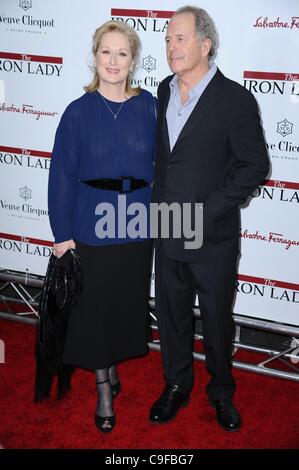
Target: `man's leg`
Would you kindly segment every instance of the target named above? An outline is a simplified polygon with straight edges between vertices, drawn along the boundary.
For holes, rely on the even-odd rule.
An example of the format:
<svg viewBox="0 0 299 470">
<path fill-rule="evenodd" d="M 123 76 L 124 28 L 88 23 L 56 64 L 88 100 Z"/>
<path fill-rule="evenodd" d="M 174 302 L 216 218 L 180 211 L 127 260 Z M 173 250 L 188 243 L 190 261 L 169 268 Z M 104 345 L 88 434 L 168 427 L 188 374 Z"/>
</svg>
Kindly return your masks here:
<svg viewBox="0 0 299 470">
<path fill-rule="evenodd" d="M 235 390 L 235 382 L 231 372 L 232 342 L 234 327 L 232 315 L 232 305 L 234 293 L 234 287 L 236 275 L 236 264 L 230 259 L 224 260 L 214 266 L 201 266 L 193 264 L 189 265 L 196 281 L 199 297 L 204 341 L 204 345 L 206 356 L 206 367 L 211 377 L 206 389 L 212 405 L 216 408 L 217 419 L 222 428 L 228 431 L 236 431 L 240 429 L 241 423 L 241 418 L 231 399 Z"/>
<path fill-rule="evenodd" d="M 162 358 L 166 383 L 173 383 L 178 384 L 184 393 L 189 394 L 193 385 L 193 358 L 192 354 L 193 350 L 194 318 L 192 309 L 194 302 L 194 294 L 195 290 L 192 284 L 192 278 L 189 273 L 188 267 L 186 263 L 181 262 L 169 259 L 162 247 L 156 254 L 156 273 L 155 277 L 156 295 L 156 310 L 160 339 Z"/>
<path fill-rule="evenodd" d="M 188 397 L 193 385 L 193 343 L 194 321 L 192 308 L 194 299 L 194 288 L 190 282 L 190 275 L 187 264 L 169 259 L 162 246 L 156 253 L 155 281 L 156 297 L 156 312 L 158 324 L 162 357 L 166 386 L 160 398 L 153 404 L 150 414 L 150 421 L 154 423 L 164 423 L 175 417 L 179 409 L 188 403 Z"/>
<path fill-rule="evenodd" d="M 234 330 L 234 325 L 232 315 L 232 306 L 236 273 L 236 264 L 230 261 L 226 261 L 213 266 L 203 266 L 195 264 L 189 265 L 196 282 L 199 298 L 202 323 L 202 328 L 204 340 L 204 346 L 206 357 L 206 366 L 207 370 L 212 377 L 206 389 L 210 400 L 231 398 L 235 390 L 235 383 L 231 371 L 231 364 L 232 342 Z"/>
</svg>

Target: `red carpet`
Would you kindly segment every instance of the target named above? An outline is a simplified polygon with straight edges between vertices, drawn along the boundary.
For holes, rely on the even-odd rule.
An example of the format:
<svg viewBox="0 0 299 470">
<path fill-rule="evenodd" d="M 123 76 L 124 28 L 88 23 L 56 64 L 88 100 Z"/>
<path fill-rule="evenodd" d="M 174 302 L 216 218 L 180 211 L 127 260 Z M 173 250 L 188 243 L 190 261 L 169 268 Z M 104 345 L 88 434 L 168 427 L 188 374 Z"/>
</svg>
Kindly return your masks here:
<svg viewBox="0 0 299 470">
<path fill-rule="evenodd" d="M 160 449 L 219 449 L 298 448 L 299 444 L 298 421 L 299 423 L 298 402 L 299 384 L 291 381 L 235 370 L 235 375 L 238 386 L 235 401 L 243 417 L 243 426 L 240 432 L 231 434 L 224 431 L 217 425 L 214 415 L 214 411 L 209 405 L 204 389 L 208 379 L 202 362 L 195 361 L 196 380 L 189 406 L 179 412 L 176 420 L 166 425 L 160 426 L 151 425 L 148 421 L 148 413 L 153 400 L 157 398 L 163 388 L 160 353 L 152 351 L 145 357 L 123 363 L 119 368 L 123 389 L 115 402 L 115 410 L 117 417 L 117 426 L 111 434 L 103 435 L 94 427 L 93 418 L 96 397 L 93 372 L 78 369 L 73 378 L 73 387 L 69 396 L 62 402 L 51 401 L 36 406 L 33 402 L 35 327 L 28 325 L 0 320 L 0 339 L 5 342 L 5 355 L 6 363 L 0 365 L 0 403 L 1 408 L 0 445 L 7 449 L 53 448 L 68 449 L 84 448 L 89 449 L 111 448 Z"/>
</svg>

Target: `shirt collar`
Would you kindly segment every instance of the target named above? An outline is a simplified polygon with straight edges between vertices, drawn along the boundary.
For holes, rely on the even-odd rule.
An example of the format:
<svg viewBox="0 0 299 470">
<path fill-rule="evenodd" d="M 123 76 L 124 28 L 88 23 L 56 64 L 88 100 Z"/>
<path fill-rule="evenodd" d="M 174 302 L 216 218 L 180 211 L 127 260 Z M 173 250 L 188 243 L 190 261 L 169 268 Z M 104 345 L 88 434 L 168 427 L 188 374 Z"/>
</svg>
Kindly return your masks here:
<svg viewBox="0 0 299 470">
<path fill-rule="evenodd" d="M 192 96 L 197 96 L 197 97 L 202 94 L 202 91 L 207 85 L 211 79 L 215 74 L 217 70 L 217 67 L 215 63 L 211 63 L 210 66 L 209 70 L 204 76 L 189 92 L 189 98 L 194 97 Z M 171 92 L 175 94 L 175 95 L 179 95 L 179 91 L 178 78 L 176 74 L 169 83 L 170 88 Z"/>
</svg>

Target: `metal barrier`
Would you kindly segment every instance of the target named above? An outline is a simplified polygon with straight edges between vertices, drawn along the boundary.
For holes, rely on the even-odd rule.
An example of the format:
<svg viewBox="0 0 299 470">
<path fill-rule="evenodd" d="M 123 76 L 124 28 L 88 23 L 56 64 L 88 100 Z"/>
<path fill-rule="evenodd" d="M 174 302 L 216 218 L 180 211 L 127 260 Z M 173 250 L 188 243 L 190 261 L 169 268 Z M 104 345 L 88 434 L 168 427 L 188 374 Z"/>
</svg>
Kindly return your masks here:
<svg viewBox="0 0 299 470">
<path fill-rule="evenodd" d="M 21 272 L 13 271 L 6 269 L 0 269 L 0 301 L 6 306 L 9 313 L 4 312 L 0 312 L 0 318 L 12 320 L 20 322 L 35 324 L 38 320 L 38 306 L 44 277 Z M 23 312 L 14 313 L 6 302 L 16 302 L 16 303 L 25 305 L 30 309 Z M 31 288 L 38 288 L 40 292 L 36 293 L 30 292 Z M 17 297 L 11 296 L 11 289 Z M 3 295 L 7 290 L 9 291 L 9 295 Z"/>
<path fill-rule="evenodd" d="M 236 327 L 236 332 L 233 344 L 233 357 L 240 349 L 257 353 L 265 354 L 269 357 L 260 362 L 252 363 L 248 363 L 236 360 L 232 361 L 233 366 L 240 369 L 277 377 L 293 380 L 299 382 L 299 368 L 295 365 L 299 363 L 299 327 L 275 322 L 262 320 L 250 317 L 234 314 L 234 320 Z M 7 319 L 25 323 L 36 324 L 38 321 L 38 304 L 44 277 L 4 269 L 0 269 L 0 302 L 6 305 L 9 312 L 0 312 L 0 319 Z M 244 343 L 240 342 L 240 337 L 241 327 L 254 329 L 286 335 L 289 341 L 289 346 L 283 350 L 277 350 Z M 157 331 L 157 324 L 155 314 L 155 301 L 152 297 L 149 301 L 149 309 L 152 321 L 152 329 Z M 11 311 L 7 302 L 16 302 L 20 304 L 26 305 L 29 310 L 17 313 Z M 290 372 L 276 368 L 267 367 L 276 360 L 279 360 L 293 372 Z M 149 347 L 154 350 L 160 351 L 159 339 L 157 339 L 149 343 Z M 196 360 L 205 360 L 205 355 L 194 351 L 193 355 Z M 200 309 L 195 306 L 194 311 L 195 318 L 200 319 Z M 7 290 L 13 290 L 17 297 L 2 294 Z M 195 333 L 195 340 L 202 340 L 202 335 Z M 35 292 L 38 287 L 39 292 Z M 31 288 L 35 291 L 31 293 Z"/>
</svg>

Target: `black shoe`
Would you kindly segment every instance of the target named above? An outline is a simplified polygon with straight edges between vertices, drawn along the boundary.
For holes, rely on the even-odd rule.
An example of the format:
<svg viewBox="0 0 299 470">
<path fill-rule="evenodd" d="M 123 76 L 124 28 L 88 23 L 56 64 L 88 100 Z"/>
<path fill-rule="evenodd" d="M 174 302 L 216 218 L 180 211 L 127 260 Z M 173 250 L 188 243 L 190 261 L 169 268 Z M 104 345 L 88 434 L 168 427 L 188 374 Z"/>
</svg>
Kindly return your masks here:
<svg viewBox="0 0 299 470">
<path fill-rule="evenodd" d="M 189 402 L 189 396 L 186 394 L 181 392 L 177 384 L 167 384 L 164 389 L 163 393 L 160 397 L 153 405 L 150 412 L 149 418 L 152 423 L 165 423 L 169 421 L 175 417 L 180 408 L 187 406 Z"/>
<path fill-rule="evenodd" d="M 112 395 L 114 399 L 117 395 L 118 395 L 121 390 L 121 382 L 119 381 L 117 382 L 113 385 L 111 385 L 112 391 Z"/>
<path fill-rule="evenodd" d="M 95 415 L 95 424 L 98 429 L 102 432 L 106 432 L 104 433 L 110 432 L 112 431 L 116 423 L 116 419 L 115 415 L 107 417 L 103 417 L 96 414 Z"/>
<path fill-rule="evenodd" d="M 102 417 L 96 413 L 94 418 L 96 427 L 102 432 L 103 432 L 107 433 L 112 431 L 116 423 L 116 419 L 115 415 Z M 109 378 L 101 382 L 96 382 L 97 386 L 108 382 L 111 389 L 111 394 L 113 399 L 113 388 L 111 385 Z"/>
<path fill-rule="evenodd" d="M 210 403 L 216 408 L 217 420 L 219 424 L 223 429 L 227 431 L 234 432 L 239 430 L 241 426 L 241 417 L 239 413 L 233 404 L 230 399 L 225 399 L 221 400 L 215 400 Z"/>
</svg>

